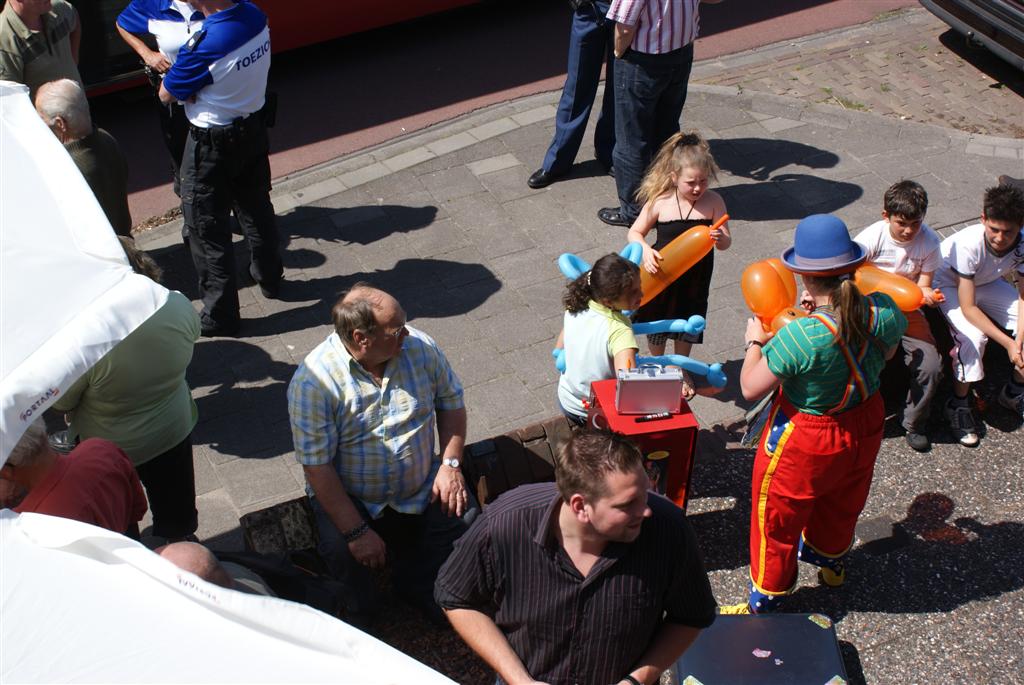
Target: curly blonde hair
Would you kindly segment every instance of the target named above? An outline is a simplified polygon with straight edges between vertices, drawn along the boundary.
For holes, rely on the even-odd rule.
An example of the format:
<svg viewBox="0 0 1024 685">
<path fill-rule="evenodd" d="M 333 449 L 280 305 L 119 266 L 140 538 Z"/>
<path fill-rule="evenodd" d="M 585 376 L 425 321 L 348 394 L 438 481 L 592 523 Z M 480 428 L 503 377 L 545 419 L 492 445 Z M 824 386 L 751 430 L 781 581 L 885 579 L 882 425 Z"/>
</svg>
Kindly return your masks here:
<svg viewBox="0 0 1024 685">
<path fill-rule="evenodd" d="M 711 153 L 709 143 L 697 132 L 693 130 L 674 134 L 663 144 L 654 160 L 651 164 L 636 194 L 638 202 L 643 205 L 656 199 L 670 190 L 675 186 L 674 176 L 685 168 L 695 168 L 701 170 L 711 179 L 717 180 L 718 167 Z"/>
</svg>

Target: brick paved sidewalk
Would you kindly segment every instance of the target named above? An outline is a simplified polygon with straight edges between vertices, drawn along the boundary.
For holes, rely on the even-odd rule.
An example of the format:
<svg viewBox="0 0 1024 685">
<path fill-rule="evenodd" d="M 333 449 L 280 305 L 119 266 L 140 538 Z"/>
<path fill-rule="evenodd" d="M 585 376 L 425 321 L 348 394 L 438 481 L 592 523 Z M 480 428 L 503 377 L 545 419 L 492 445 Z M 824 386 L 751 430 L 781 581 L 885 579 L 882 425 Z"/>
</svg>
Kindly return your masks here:
<svg viewBox="0 0 1024 685">
<path fill-rule="evenodd" d="M 967 132 L 1018 138 L 1024 138 L 1024 74 L 982 49 L 968 46 L 965 39 L 923 8 L 888 13 L 866 25 L 775 45 L 697 64 L 691 82 L 711 85 L 734 86 L 744 91 L 758 91 L 819 103 L 955 128 Z"/>
</svg>

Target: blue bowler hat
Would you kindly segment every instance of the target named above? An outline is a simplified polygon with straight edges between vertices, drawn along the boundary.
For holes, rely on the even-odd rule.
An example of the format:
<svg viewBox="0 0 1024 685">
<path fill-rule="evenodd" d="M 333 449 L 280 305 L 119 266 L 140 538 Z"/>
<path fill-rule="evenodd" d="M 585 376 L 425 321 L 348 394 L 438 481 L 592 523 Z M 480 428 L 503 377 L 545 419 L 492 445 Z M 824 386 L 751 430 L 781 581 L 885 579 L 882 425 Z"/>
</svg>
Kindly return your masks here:
<svg viewBox="0 0 1024 685">
<path fill-rule="evenodd" d="M 866 252 L 863 247 L 851 239 L 847 227 L 843 221 L 834 216 L 826 214 L 810 215 L 798 223 L 795 231 L 794 246 L 784 251 L 780 257 L 787 269 L 797 273 L 820 276 L 836 275 L 853 271 L 866 259 Z"/>
</svg>

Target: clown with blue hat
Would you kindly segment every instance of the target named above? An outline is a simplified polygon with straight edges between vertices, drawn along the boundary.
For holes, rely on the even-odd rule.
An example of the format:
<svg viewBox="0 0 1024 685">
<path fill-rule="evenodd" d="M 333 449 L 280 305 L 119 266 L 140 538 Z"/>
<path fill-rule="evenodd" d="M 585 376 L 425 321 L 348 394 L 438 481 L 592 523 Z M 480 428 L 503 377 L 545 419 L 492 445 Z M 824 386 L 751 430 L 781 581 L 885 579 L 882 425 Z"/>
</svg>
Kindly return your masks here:
<svg viewBox="0 0 1024 685">
<path fill-rule="evenodd" d="M 828 586 L 840 586 L 846 578 L 845 557 L 852 544 L 856 522 L 868 496 L 875 460 L 883 437 L 884 405 L 878 391 L 880 373 L 894 352 L 908 323 L 890 296 L 880 293 L 861 295 L 851 275 L 865 261 L 865 250 L 851 239 L 845 223 L 833 215 L 811 215 L 796 226 L 793 246 L 780 255 L 784 266 L 802 277 L 805 289 L 800 302 L 810 315 L 793 321 L 770 338 L 756 318 L 751 318 L 746 331 L 746 350 L 739 383 L 746 400 L 757 400 L 774 393 L 754 460 L 750 541 L 750 593 L 746 602 L 720 610 L 724 613 L 762 613 L 777 609 L 785 597 L 796 588 L 798 560 L 820 566 L 819 579 Z"/>
</svg>

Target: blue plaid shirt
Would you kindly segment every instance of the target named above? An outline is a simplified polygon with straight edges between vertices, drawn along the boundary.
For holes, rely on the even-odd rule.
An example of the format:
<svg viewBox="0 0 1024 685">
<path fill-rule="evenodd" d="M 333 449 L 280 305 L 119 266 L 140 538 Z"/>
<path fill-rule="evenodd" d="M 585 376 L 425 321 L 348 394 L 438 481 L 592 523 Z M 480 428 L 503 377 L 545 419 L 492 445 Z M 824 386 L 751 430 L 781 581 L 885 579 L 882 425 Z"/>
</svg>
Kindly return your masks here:
<svg viewBox="0 0 1024 685">
<path fill-rule="evenodd" d="M 351 355 L 335 332 L 309 354 L 296 371 L 287 391 L 296 460 L 303 466 L 333 464 L 347 493 L 363 502 L 371 516 L 377 518 L 386 505 L 402 513 L 422 514 L 427 505 L 440 460 L 435 459 L 435 411 L 457 410 L 464 406 L 462 386 L 443 353 L 428 335 L 408 325 L 409 334 L 404 340 L 400 354 L 386 364 L 381 386 Z"/>
</svg>

